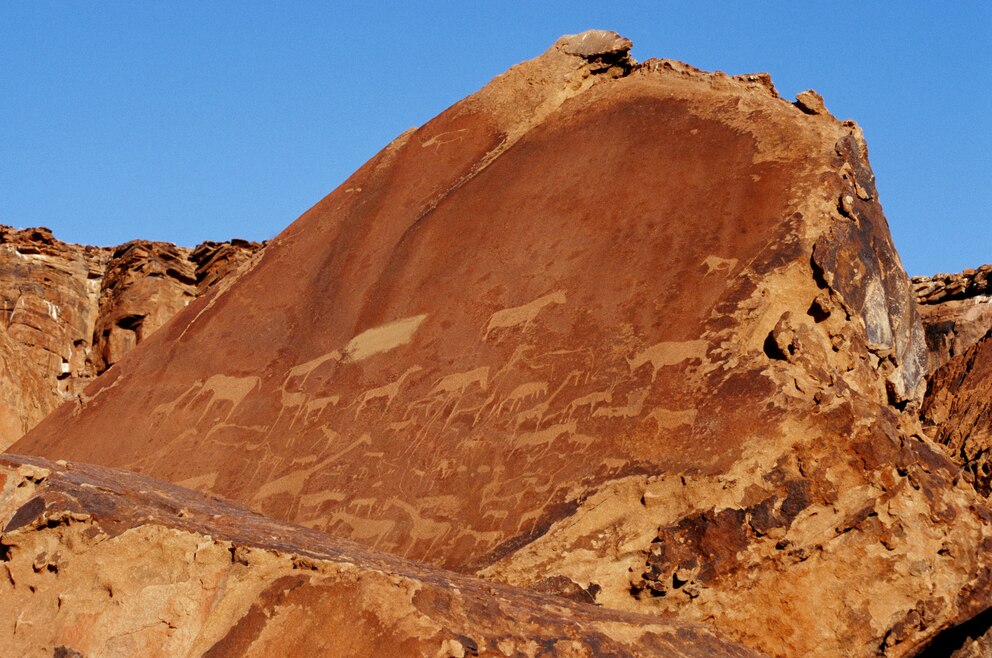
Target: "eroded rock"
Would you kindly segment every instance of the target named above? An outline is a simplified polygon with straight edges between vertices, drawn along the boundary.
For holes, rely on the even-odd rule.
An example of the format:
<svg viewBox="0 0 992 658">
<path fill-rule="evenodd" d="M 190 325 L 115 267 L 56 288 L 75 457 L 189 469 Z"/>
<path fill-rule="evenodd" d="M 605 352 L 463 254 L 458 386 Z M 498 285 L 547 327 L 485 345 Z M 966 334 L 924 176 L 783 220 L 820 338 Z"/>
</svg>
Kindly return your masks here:
<svg viewBox="0 0 992 658">
<path fill-rule="evenodd" d="M 928 365 L 930 372 L 934 372 L 953 358 L 963 354 L 992 328 L 992 264 L 954 274 L 940 274 L 929 277 L 913 277 L 913 284 L 924 325 L 929 353 Z"/>
<path fill-rule="evenodd" d="M 16 229 L 0 225 L 0 303 L 5 311 L 0 317 L 4 336 L 0 340 L 0 358 L 7 375 L 0 380 L 0 447 L 6 447 L 64 401 L 77 395 L 90 381 L 120 359 L 187 304 L 247 261 L 261 245 L 236 240 L 229 243 L 204 243 L 193 250 L 160 242 L 134 241 L 113 249 L 61 243 L 46 228 Z"/>
<path fill-rule="evenodd" d="M 962 354 L 953 357 L 935 372 L 931 379 L 922 411 L 923 420 L 934 439 L 948 447 L 954 457 L 971 475 L 977 489 L 985 496 L 992 494 L 992 328 L 981 339 Z"/>
<path fill-rule="evenodd" d="M 476 655 L 507 656 L 758 656 L 702 625 L 611 611 L 426 567 L 307 529 L 276 522 L 220 500 L 126 472 L 5 455 L 0 457 L 0 632 L 4 655 L 112 656 L 352 656 L 415 655 L 457 657 Z"/>
</svg>

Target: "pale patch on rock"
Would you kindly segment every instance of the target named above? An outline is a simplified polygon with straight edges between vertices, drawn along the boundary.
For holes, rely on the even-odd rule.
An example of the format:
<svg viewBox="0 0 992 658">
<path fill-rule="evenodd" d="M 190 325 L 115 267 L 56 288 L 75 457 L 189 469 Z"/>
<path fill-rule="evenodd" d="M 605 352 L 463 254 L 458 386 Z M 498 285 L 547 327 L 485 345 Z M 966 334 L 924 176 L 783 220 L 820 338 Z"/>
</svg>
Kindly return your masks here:
<svg viewBox="0 0 992 658">
<path fill-rule="evenodd" d="M 343 350 L 343 362 L 357 362 L 378 354 L 389 351 L 410 342 L 415 332 L 426 318 L 426 313 L 399 320 L 364 331 L 350 340 Z"/>
</svg>

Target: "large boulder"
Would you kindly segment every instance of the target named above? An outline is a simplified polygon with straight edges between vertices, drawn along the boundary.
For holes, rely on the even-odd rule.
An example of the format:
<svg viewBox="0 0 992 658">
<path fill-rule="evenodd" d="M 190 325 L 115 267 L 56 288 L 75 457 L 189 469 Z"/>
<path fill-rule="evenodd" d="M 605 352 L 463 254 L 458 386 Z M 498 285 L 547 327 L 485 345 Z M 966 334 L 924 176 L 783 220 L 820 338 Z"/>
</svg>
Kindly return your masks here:
<svg viewBox="0 0 992 658">
<path fill-rule="evenodd" d="M 1 455 L 0 466 L 0 559 L 5 571 L 0 586 L 0 629 L 5 655 L 112 656 L 431 656 L 461 658 L 468 655 L 757 657 L 755 653 L 700 625 L 601 609 L 430 568 L 291 525 L 277 523 L 217 499 L 129 473 L 85 465 Z"/>
<path fill-rule="evenodd" d="M 18 452 L 118 466 L 233 498 L 268 514 L 424 562 L 544 591 L 586 591 L 602 606 L 713 622 L 747 644 L 774 655 L 909 655 L 989 607 L 990 514 L 985 503 L 942 451 L 923 435 L 915 414 L 923 392 L 927 353 L 913 293 L 891 241 L 859 128 L 833 118 L 811 93 L 794 104 L 779 97 L 766 74 L 727 77 L 664 59 L 635 63 L 618 35 L 598 32 L 561 38 L 546 54 L 511 69 L 419 129 L 407 131 L 270 243 L 258 263 L 230 285 L 209 291 L 84 391 L 79 404 L 63 406 L 12 448 Z"/>
</svg>

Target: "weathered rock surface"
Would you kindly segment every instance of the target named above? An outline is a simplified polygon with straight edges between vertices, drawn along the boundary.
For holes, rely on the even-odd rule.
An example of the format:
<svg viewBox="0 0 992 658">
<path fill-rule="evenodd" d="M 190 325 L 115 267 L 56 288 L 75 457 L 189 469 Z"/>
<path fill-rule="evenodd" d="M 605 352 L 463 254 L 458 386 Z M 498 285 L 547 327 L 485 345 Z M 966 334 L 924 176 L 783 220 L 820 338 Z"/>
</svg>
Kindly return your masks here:
<svg viewBox="0 0 992 658">
<path fill-rule="evenodd" d="M 238 240 L 227 243 L 205 242 L 193 250 L 159 242 L 134 241 L 113 249 L 69 244 L 56 240 L 47 228 L 18 230 L 0 225 L 0 303 L 3 307 L 0 357 L 5 373 L 0 383 L 0 448 L 6 447 L 65 400 L 71 398 L 88 383 L 212 285 L 227 276 L 254 254 L 261 245 Z"/>
<path fill-rule="evenodd" d="M 704 620 L 772 655 L 909 655 L 990 607 L 992 514 L 958 467 L 924 436 L 915 413 L 923 394 L 927 351 L 912 289 L 894 250 L 858 126 L 833 119 L 808 93 L 796 105 L 778 97 L 767 74 L 727 77 L 666 60 L 633 63 L 620 36 L 598 33 L 564 38 L 544 55 L 509 71 L 419 129 L 404 134 L 269 244 L 258 263 L 224 290 L 209 290 L 146 342 L 144 348 L 87 387 L 78 405 L 65 405 L 14 446 L 15 451 L 123 467 L 236 499 L 266 513 L 424 562 L 523 586 L 593 599 L 606 607 Z"/>
<path fill-rule="evenodd" d="M 932 376 L 921 415 L 932 437 L 948 447 L 954 457 L 972 476 L 978 490 L 986 496 L 992 495 L 992 328 L 981 339 L 962 354 L 952 358 Z"/>
<path fill-rule="evenodd" d="M 601 609 L 420 565 L 303 528 L 279 523 L 216 499 L 128 473 L 96 467 L 5 455 L 0 457 L 0 630 L 4 655 L 33 656 L 434 656 L 459 658 L 469 655 L 510 656 L 758 656 L 701 625 Z"/>
<path fill-rule="evenodd" d="M 963 354 L 992 328 L 992 263 L 981 267 L 954 274 L 940 274 L 930 277 L 914 277 L 912 281 L 919 306 L 919 311 L 924 324 L 929 352 L 929 371 L 934 372 L 954 357 Z"/>
</svg>

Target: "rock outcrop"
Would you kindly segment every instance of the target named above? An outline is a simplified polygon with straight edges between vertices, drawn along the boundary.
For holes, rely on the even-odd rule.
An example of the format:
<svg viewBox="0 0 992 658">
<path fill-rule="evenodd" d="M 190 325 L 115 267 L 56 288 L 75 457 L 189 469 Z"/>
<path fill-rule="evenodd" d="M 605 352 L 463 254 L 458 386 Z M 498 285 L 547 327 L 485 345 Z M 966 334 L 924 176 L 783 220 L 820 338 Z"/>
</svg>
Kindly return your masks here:
<svg viewBox="0 0 992 658">
<path fill-rule="evenodd" d="M 927 350 L 912 288 L 893 247 L 859 128 L 833 118 L 811 92 L 794 104 L 779 97 L 766 74 L 731 77 L 668 60 L 632 61 L 625 38 L 597 31 L 562 39 L 540 58 L 518 65 L 422 127 L 402 135 L 267 246 L 257 264 L 228 286 L 209 289 L 126 360 L 88 386 L 77 405 L 64 405 L 14 446 L 16 452 L 122 467 L 237 500 L 273 517 L 322 530 L 411 559 L 504 583 L 584 597 L 608 608 L 712 623 L 746 645 L 775 656 L 913 655 L 992 606 L 992 513 L 958 467 L 924 435 L 916 414 L 924 392 Z"/>
<path fill-rule="evenodd" d="M 134 241 L 113 249 L 63 243 L 45 228 L 19 230 L 0 225 L 0 302 L 3 308 L 0 359 L 6 375 L 0 381 L 0 448 L 8 446 L 65 400 L 74 397 L 88 382 L 118 361 L 137 344 L 203 292 L 245 263 L 262 245 L 239 240 L 223 243 L 205 242 L 193 250 L 160 242 Z"/>
<path fill-rule="evenodd" d="M 930 277 L 916 277 L 912 279 L 925 329 L 929 353 L 929 371 L 934 372 L 954 357 L 963 354 L 992 328 L 992 263 L 975 269 L 971 269 L 955 274 L 940 274 Z"/>
<path fill-rule="evenodd" d="M 701 625 L 611 611 L 430 568 L 299 527 L 277 523 L 217 499 L 124 472 L 81 465 L 2 455 L 0 463 L 0 616 L 4 655 L 107 656 L 435 656 L 460 658 L 471 655 L 512 656 L 758 656 Z"/>
<path fill-rule="evenodd" d="M 978 490 L 987 497 L 992 493 L 992 327 L 984 336 L 962 354 L 953 357 L 933 374 L 922 411 L 923 420 L 934 439 L 947 446 L 958 463 L 971 475 Z"/>
</svg>

